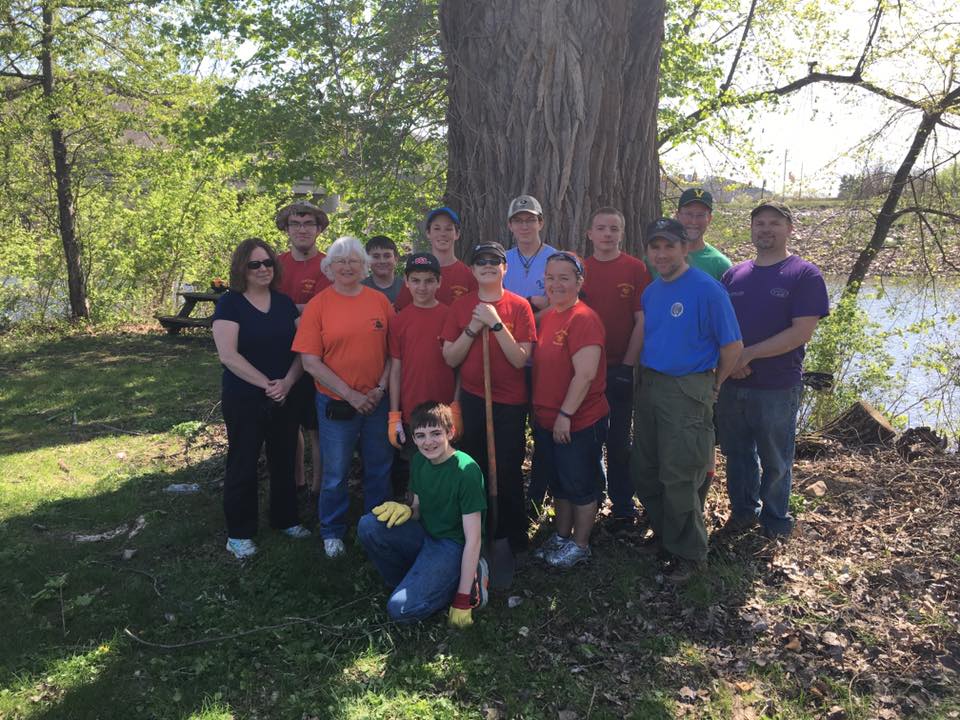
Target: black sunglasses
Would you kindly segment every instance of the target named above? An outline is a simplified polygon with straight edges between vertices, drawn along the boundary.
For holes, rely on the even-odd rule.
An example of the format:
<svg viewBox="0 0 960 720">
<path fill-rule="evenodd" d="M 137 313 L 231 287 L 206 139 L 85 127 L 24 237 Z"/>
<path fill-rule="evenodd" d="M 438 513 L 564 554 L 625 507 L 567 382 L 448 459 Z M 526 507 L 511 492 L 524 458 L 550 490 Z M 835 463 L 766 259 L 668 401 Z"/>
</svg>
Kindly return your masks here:
<svg viewBox="0 0 960 720">
<path fill-rule="evenodd" d="M 473 266 L 496 266 L 504 263 L 504 260 L 498 257 L 487 257 L 485 258 L 481 257 L 473 261 Z"/>
<path fill-rule="evenodd" d="M 246 265 L 248 269 L 253 270 L 259 269 L 262 266 L 268 268 L 273 268 L 275 265 L 275 261 L 269 258 L 262 260 L 254 260 L 248 261 Z"/>
</svg>

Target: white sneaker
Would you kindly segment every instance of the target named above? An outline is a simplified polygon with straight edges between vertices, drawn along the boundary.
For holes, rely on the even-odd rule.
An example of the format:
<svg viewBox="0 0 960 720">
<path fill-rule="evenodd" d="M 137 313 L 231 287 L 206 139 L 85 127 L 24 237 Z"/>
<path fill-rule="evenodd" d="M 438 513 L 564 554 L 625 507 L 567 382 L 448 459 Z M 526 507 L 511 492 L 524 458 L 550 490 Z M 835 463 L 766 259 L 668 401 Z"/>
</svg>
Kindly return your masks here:
<svg viewBox="0 0 960 720">
<path fill-rule="evenodd" d="M 302 525 L 298 524 L 284 529 L 282 531 L 286 536 L 296 539 L 301 539 L 309 537 L 313 534 Z"/>
<path fill-rule="evenodd" d="M 228 538 L 226 545 L 226 549 L 234 555 L 237 559 L 244 560 L 256 554 L 257 548 L 252 539 L 242 539 Z"/>
<path fill-rule="evenodd" d="M 328 538 L 324 540 L 324 550 L 327 557 L 331 559 L 341 556 L 345 553 L 345 546 L 343 541 L 338 538 Z"/>
</svg>

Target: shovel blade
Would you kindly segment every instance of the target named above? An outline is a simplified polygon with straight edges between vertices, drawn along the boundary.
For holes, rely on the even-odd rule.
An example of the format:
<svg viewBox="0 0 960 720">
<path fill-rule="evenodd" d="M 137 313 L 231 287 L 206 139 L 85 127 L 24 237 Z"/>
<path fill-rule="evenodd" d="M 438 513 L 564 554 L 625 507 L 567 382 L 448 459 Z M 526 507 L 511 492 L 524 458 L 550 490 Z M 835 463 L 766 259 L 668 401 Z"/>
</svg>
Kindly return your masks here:
<svg viewBox="0 0 960 720">
<path fill-rule="evenodd" d="M 489 555 L 490 575 L 490 587 L 498 589 L 509 589 L 512 585 L 515 566 L 515 558 L 507 538 L 501 538 L 493 541 Z"/>
</svg>

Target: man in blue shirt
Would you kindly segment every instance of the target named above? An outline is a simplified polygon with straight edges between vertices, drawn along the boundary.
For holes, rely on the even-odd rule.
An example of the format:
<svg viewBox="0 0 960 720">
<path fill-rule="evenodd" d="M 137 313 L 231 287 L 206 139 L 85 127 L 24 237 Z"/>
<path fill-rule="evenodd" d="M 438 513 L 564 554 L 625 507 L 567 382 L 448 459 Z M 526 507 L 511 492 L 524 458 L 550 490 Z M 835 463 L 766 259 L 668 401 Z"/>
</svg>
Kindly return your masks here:
<svg viewBox="0 0 960 720">
<path fill-rule="evenodd" d="M 631 465 L 638 497 L 647 510 L 655 544 L 660 550 L 664 574 L 677 583 L 683 581 L 706 559 L 707 537 L 699 494 L 714 448 L 713 406 L 721 385 L 734 368 L 743 348 L 739 327 L 727 293 L 715 279 L 688 264 L 689 241 L 681 222 L 663 217 L 646 228 L 647 256 L 660 276 L 642 294 L 643 343 L 640 361 L 642 375 Z"/>
<path fill-rule="evenodd" d="M 503 282 L 504 288 L 528 300 L 536 317 L 550 305 L 545 292 L 543 278 L 547 259 L 557 251 L 542 241 L 540 237 L 544 224 L 542 207 L 537 199 L 529 195 L 520 195 L 511 201 L 508 211 L 508 226 L 514 240 L 514 245 L 507 253 L 507 269 Z"/>
</svg>

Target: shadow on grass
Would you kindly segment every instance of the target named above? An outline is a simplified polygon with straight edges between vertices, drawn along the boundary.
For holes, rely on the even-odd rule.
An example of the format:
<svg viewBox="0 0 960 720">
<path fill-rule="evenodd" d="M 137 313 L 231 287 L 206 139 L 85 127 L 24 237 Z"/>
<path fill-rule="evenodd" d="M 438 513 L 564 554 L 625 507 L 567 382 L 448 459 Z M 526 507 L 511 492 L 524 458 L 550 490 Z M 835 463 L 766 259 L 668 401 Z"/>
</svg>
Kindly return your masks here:
<svg viewBox="0 0 960 720">
<path fill-rule="evenodd" d="M 0 354 L 0 367 L 6 379 L 0 393 L 0 414 L 6 419 L 0 427 L 0 454 L 24 451 L 83 440 L 93 436 L 169 430 L 175 424 L 207 416 L 219 400 L 220 370 L 210 335 L 171 336 L 156 334 L 117 334 L 112 335 L 78 336 L 41 342 L 24 351 Z"/>
</svg>

